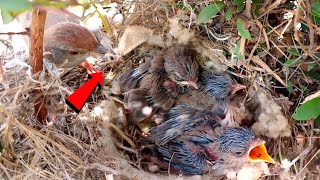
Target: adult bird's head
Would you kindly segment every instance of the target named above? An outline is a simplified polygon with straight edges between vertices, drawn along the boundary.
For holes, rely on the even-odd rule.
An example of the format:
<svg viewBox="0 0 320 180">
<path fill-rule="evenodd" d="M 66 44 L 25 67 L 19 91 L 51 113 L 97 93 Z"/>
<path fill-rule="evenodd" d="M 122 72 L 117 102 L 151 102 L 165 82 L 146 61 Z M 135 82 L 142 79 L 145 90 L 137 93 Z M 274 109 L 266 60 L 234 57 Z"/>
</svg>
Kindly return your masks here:
<svg viewBox="0 0 320 180">
<path fill-rule="evenodd" d="M 262 140 L 256 137 L 251 129 L 245 128 L 228 128 L 222 132 L 222 134 L 218 138 L 220 146 L 219 145 L 219 150 L 222 156 L 225 161 L 231 160 L 239 160 L 255 162 L 261 162 L 276 163 L 270 156 L 267 151 L 265 145 L 265 141 Z"/>
<path fill-rule="evenodd" d="M 89 54 L 93 52 L 102 54 L 107 53 L 108 50 L 101 45 L 97 40 L 93 33 L 92 33 L 86 28 L 77 24 L 69 22 L 63 22 L 54 25 L 45 30 L 44 35 L 44 46 L 45 52 L 44 54 L 45 58 L 54 63 L 58 67 L 64 68 L 68 68 L 73 67 L 83 62 L 89 55 Z"/>
<path fill-rule="evenodd" d="M 182 47 L 173 47 L 168 50 L 164 56 L 165 60 L 164 65 L 165 69 L 168 74 L 169 78 L 174 82 L 180 86 L 190 86 L 196 89 L 198 89 L 198 84 L 197 86 L 198 79 L 199 67 L 198 63 L 194 57 L 195 52 L 193 50 Z"/>
<path fill-rule="evenodd" d="M 231 95 L 235 94 L 237 91 L 247 88 L 244 85 L 233 82 L 231 77 L 228 74 L 224 73 L 202 72 L 201 77 L 201 82 L 204 89 L 204 90 L 208 91 L 208 93 L 216 98 L 221 100 L 225 99 Z"/>
</svg>

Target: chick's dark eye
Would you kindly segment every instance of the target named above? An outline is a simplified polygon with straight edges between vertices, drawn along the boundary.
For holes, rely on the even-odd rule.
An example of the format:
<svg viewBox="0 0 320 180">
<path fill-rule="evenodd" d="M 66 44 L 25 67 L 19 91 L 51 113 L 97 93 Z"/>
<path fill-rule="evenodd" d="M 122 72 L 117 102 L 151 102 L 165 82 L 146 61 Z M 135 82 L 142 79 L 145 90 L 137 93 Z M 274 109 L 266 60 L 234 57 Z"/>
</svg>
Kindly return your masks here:
<svg viewBox="0 0 320 180">
<path fill-rule="evenodd" d="M 72 55 L 76 55 L 80 54 L 80 52 L 74 51 L 72 51 L 68 52 Z"/>
<path fill-rule="evenodd" d="M 182 77 L 181 79 L 179 75 L 175 75 L 175 79 L 178 81 L 182 81 Z"/>
<path fill-rule="evenodd" d="M 242 153 L 244 152 L 238 151 L 234 153 L 236 156 L 240 156 L 244 154 Z"/>
</svg>

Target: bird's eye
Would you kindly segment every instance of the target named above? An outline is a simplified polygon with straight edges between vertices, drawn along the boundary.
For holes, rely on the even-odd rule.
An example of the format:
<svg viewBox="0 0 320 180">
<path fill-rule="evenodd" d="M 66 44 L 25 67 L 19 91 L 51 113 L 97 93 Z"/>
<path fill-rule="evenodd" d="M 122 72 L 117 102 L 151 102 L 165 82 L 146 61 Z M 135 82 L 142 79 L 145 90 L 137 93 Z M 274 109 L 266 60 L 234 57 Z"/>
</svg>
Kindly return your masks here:
<svg viewBox="0 0 320 180">
<path fill-rule="evenodd" d="M 77 55 L 81 52 L 73 51 L 68 52 L 72 55 Z"/>
<path fill-rule="evenodd" d="M 234 153 L 236 156 L 240 156 L 244 154 L 242 153 L 244 152 L 238 151 Z"/>
<path fill-rule="evenodd" d="M 178 81 L 182 81 L 182 77 L 181 79 L 179 75 L 175 75 L 175 80 Z"/>
</svg>

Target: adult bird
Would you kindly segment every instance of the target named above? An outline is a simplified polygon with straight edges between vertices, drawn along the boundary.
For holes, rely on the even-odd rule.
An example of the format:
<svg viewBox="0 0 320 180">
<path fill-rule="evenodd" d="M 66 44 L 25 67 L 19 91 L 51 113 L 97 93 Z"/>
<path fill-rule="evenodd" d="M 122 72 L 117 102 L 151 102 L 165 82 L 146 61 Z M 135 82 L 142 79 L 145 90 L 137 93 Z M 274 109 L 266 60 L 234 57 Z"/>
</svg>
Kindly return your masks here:
<svg viewBox="0 0 320 180">
<path fill-rule="evenodd" d="M 251 162 L 263 162 L 275 163 L 268 153 L 265 146 L 265 142 L 254 135 L 253 131 L 249 128 L 220 126 L 219 122 L 220 118 L 219 112 L 208 111 L 202 112 L 196 110 L 191 113 L 187 106 L 184 110 L 190 113 L 188 115 L 174 112 L 169 115 L 168 119 L 158 126 L 152 129 L 150 139 L 155 145 L 157 157 L 152 159 L 153 162 L 174 173 L 181 173 L 187 175 L 200 175 L 209 172 L 217 176 L 223 175 L 230 171 L 237 171 L 245 164 Z M 183 123 L 182 127 L 178 118 L 189 118 L 188 123 Z"/>
<path fill-rule="evenodd" d="M 94 53 L 105 54 L 110 50 L 101 45 L 92 32 L 91 32 L 86 28 L 75 23 L 69 22 L 62 22 L 51 26 L 45 30 L 44 35 L 44 56 L 46 60 L 55 64 L 59 68 L 70 68 L 76 66 L 80 64 L 86 68 L 88 73 L 92 73 L 96 71 L 86 60 L 90 53 L 96 52 Z"/>
</svg>

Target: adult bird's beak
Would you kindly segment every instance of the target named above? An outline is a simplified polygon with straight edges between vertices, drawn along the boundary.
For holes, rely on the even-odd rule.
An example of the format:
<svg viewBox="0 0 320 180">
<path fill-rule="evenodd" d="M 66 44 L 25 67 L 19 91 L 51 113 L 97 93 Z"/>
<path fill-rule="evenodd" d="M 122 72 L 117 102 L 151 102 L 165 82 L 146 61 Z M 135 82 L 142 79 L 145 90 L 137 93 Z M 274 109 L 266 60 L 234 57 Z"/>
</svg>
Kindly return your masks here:
<svg viewBox="0 0 320 180">
<path fill-rule="evenodd" d="M 275 164 L 276 162 L 270 156 L 268 153 L 264 144 L 266 142 L 260 139 L 255 139 L 250 145 L 249 152 L 248 150 L 247 158 L 252 162 L 262 162 L 262 161 Z"/>
<path fill-rule="evenodd" d="M 246 86 L 238 83 L 234 83 L 230 85 L 231 91 L 232 96 L 234 94 L 238 91 L 246 88 Z"/>
<path fill-rule="evenodd" d="M 197 84 L 193 81 L 188 81 L 188 85 L 196 89 L 198 89 L 198 88 Z"/>
<path fill-rule="evenodd" d="M 109 52 L 113 52 L 111 49 L 107 48 L 100 44 L 99 44 L 95 50 L 94 51 L 95 53 L 104 54 L 108 53 Z"/>
</svg>

